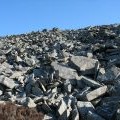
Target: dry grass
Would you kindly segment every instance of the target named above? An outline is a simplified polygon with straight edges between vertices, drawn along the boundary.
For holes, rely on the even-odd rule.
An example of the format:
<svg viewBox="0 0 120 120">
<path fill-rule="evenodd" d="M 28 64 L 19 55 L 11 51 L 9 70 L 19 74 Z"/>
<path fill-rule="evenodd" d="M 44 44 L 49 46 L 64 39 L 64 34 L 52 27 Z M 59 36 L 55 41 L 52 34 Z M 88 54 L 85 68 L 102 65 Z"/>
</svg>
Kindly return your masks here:
<svg viewBox="0 0 120 120">
<path fill-rule="evenodd" d="M 5 104 L 0 104 L 0 120 L 42 120 L 43 118 L 43 114 L 39 112 L 39 114 L 36 109 L 37 108 L 29 108 L 21 106 L 16 106 L 15 104 L 11 103 L 6 103 L 8 104 L 3 105 Z"/>
</svg>

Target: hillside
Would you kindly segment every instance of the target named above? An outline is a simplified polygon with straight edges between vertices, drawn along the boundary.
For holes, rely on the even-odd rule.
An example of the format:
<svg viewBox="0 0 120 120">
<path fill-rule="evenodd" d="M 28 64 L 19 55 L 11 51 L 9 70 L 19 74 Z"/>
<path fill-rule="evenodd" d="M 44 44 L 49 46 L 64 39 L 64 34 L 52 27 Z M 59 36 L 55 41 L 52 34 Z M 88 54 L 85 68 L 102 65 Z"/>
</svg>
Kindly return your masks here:
<svg viewBox="0 0 120 120">
<path fill-rule="evenodd" d="M 50 30 L 45 29 L 41 31 L 33 32 L 25 34 L 15 35 L 0 37 L 0 101 L 10 102 L 27 107 L 32 108 L 37 108 L 38 112 L 42 112 L 44 115 L 44 120 L 110 120 L 120 120 L 120 107 L 119 103 L 120 99 L 120 37 L 120 24 L 114 24 L 112 25 L 108 25 L 89 27 L 84 28 L 76 30 L 61 30 L 57 28 Z"/>
</svg>

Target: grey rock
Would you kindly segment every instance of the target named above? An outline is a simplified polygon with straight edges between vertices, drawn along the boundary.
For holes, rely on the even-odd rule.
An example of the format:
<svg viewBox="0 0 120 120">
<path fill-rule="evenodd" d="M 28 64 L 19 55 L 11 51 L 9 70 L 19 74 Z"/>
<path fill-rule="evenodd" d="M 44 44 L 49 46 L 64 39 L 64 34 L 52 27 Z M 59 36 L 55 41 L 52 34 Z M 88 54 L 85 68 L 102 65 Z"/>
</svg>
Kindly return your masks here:
<svg viewBox="0 0 120 120">
<path fill-rule="evenodd" d="M 3 55 L 1 56 L 0 57 L 0 63 L 2 63 L 6 61 L 6 57 Z"/>
<path fill-rule="evenodd" d="M 31 58 L 26 58 L 25 61 L 26 64 L 27 62 L 27 65 L 32 66 L 36 65 L 35 64 L 35 60 Z"/>
<path fill-rule="evenodd" d="M 71 63 L 72 63 L 74 68 L 77 68 L 75 69 L 81 72 L 81 73 L 85 75 L 86 74 L 95 74 L 97 65 L 98 64 L 98 60 L 93 59 L 82 56 L 72 56 L 71 59 Z"/>
<path fill-rule="evenodd" d="M 17 61 L 15 62 L 19 62 L 17 63 L 24 61 L 18 56 L 17 55 L 15 59 Z"/>
<path fill-rule="evenodd" d="M 60 64 L 56 62 L 52 62 L 51 65 L 54 69 L 54 70 L 59 72 L 59 76 L 64 79 L 76 79 L 78 76 L 76 72 L 76 70 L 70 68 L 70 67 Z"/>
<path fill-rule="evenodd" d="M 78 80 L 77 78 L 77 85 L 80 86 L 79 83 L 82 82 L 83 82 L 83 84 L 89 87 L 96 88 L 103 86 L 102 85 L 95 81 L 91 79 L 84 76 L 80 76 Z"/>
<path fill-rule="evenodd" d="M 99 88 L 87 93 L 86 96 L 85 96 L 88 101 L 91 101 L 103 95 L 107 92 L 107 86 L 103 86 Z"/>
<path fill-rule="evenodd" d="M 59 104 L 58 111 L 58 112 L 60 116 L 67 110 L 67 106 L 66 102 L 62 99 Z"/>
<path fill-rule="evenodd" d="M 7 87 L 12 89 L 13 88 L 16 86 L 15 82 L 11 79 L 2 75 L 1 77 L 0 75 L 0 83 L 6 86 Z"/>
<path fill-rule="evenodd" d="M 15 79 L 15 78 L 18 79 L 20 75 L 21 76 L 24 75 L 25 72 L 23 71 L 14 71 L 14 72 L 10 77 L 10 78 Z"/>
<path fill-rule="evenodd" d="M 44 117 L 44 119 L 61 120 L 77 120 L 81 119 L 85 120 L 89 119 L 96 120 L 96 119 L 101 120 L 101 119 L 110 120 L 119 119 L 119 112 L 120 106 L 118 105 L 120 100 L 120 46 L 120 24 L 116 25 L 108 25 L 91 27 L 91 26 L 84 29 L 72 30 L 66 30 L 62 31 L 54 27 L 52 30 L 46 30 L 28 33 L 28 34 L 15 35 L 0 37 L 0 100 L 8 101 L 19 104 L 23 106 L 33 107 L 37 106 L 41 112 L 47 113 Z"/>
</svg>

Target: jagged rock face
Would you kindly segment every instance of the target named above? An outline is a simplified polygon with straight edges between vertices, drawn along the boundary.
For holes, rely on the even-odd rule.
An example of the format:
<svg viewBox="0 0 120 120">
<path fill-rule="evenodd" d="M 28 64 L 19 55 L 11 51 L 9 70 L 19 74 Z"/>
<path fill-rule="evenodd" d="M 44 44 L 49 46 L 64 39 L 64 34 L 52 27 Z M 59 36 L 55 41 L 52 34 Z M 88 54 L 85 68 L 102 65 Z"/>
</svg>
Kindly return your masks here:
<svg viewBox="0 0 120 120">
<path fill-rule="evenodd" d="M 65 30 L 63 31 L 56 28 L 48 31 L 44 30 L 40 32 L 32 32 L 28 34 L 14 35 L 12 36 L 0 37 L 0 101 L 8 101 L 20 105 L 27 107 L 30 109 L 37 108 L 38 111 L 44 113 L 44 120 L 80 120 L 112 120 L 119 119 L 120 113 L 120 107 L 119 103 L 120 99 L 120 38 L 120 25 L 106 25 L 102 26 L 89 27 L 83 29 L 75 30 Z"/>
</svg>

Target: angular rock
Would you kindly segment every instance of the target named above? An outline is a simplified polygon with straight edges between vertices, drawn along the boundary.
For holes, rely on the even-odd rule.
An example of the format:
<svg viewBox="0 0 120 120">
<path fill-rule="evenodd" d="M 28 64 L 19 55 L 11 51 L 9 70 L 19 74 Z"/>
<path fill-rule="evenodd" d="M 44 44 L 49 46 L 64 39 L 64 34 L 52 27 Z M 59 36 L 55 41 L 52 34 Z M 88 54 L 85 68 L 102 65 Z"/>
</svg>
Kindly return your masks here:
<svg viewBox="0 0 120 120">
<path fill-rule="evenodd" d="M 60 64 L 56 62 L 52 62 L 51 65 L 54 69 L 54 70 L 59 72 L 59 76 L 64 79 L 76 79 L 78 76 L 76 72 L 76 70 L 70 68 L 64 65 Z"/>
<path fill-rule="evenodd" d="M 11 79 L 2 75 L 1 77 L 0 75 L 0 83 L 4 85 L 9 88 L 13 89 L 16 85 L 14 81 Z"/>
<path fill-rule="evenodd" d="M 80 76 L 78 80 L 77 78 L 77 84 L 80 88 L 81 86 L 81 84 L 84 83 L 82 84 L 87 85 L 89 87 L 95 88 L 102 87 L 100 86 L 102 85 L 97 82 L 84 76 Z M 81 83 L 79 82 L 81 82 L 83 83 Z"/>
<path fill-rule="evenodd" d="M 107 86 L 103 86 L 90 92 L 85 95 L 87 96 L 85 96 L 88 101 L 91 101 L 103 95 L 107 92 Z"/>
<path fill-rule="evenodd" d="M 67 106 L 64 100 L 62 99 L 59 104 L 58 111 L 58 112 L 60 116 L 67 110 Z"/>
<path fill-rule="evenodd" d="M 76 70 L 80 71 L 82 75 L 83 74 L 85 75 L 88 74 L 95 74 L 97 68 L 98 62 L 98 60 L 93 59 L 82 56 L 72 56 L 71 58 L 71 62 L 73 66 Z"/>
</svg>

